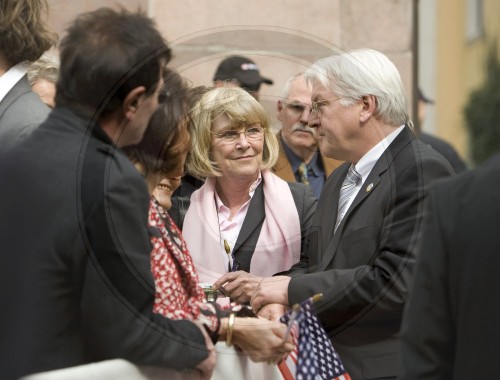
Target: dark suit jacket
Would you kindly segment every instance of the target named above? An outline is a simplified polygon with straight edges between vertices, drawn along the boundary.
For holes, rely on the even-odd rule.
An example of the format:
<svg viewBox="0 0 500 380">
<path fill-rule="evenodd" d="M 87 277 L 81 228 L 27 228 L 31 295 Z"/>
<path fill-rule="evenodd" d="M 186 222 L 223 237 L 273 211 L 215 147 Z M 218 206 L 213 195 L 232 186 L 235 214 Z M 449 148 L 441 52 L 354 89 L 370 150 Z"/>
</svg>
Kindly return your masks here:
<svg viewBox="0 0 500 380">
<path fill-rule="evenodd" d="M 454 148 L 447 142 L 437 137 L 421 132 L 418 137 L 421 141 L 429 145 L 434 149 L 444 156 L 449 162 L 457 174 L 458 173 L 465 171 L 467 168 L 464 162 L 460 157 Z"/>
<path fill-rule="evenodd" d="M 162 366 L 177 369 L 193 367 L 207 356 L 203 335 L 195 325 L 186 321 L 170 321 L 153 313 L 154 283 L 150 268 L 150 245 L 147 224 L 149 197 L 144 180 L 124 154 L 116 148 L 98 126 L 67 109 L 56 108 L 45 122 L 8 154 L 0 166 L 0 210 L 0 234 L 2 245 L 0 268 L 0 294 L 2 301 L 0 343 L 2 378 L 8 378 L 31 372 L 42 371 L 113 358 L 123 358 L 138 364 Z"/>
<path fill-rule="evenodd" d="M 406 300 L 411 272 L 415 258 L 415 244 L 420 231 L 423 202 L 427 187 L 434 179 L 450 175 L 453 171 L 444 158 L 429 147 L 416 139 L 410 129 L 406 126 L 389 146 L 375 165 L 334 234 L 340 189 L 350 164 L 346 163 L 337 169 L 329 178 L 320 197 L 312 225 L 310 242 L 300 262 L 292 268 L 288 292 L 290 304 L 302 301 L 316 293 L 323 293 L 323 300 L 317 304 L 318 315 L 346 367 L 353 379 L 390 378 L 397 376 L 399 368 L 399 344 L 398 335 L 403 307 Z"/>
<path fill-rule="evenodd" d="M 497 155 L 476 170 L 465 173 L 455 178 L 440 182 L 430 192 L 427 205 L 427 215 L 417 261 L 415 275 L 402 325 L 402 337 L 403 379 L 497 379 L 500 375 L 500 327 L 500 303 L 497 298 L 500 291 L 500 277 L 497 272 L 500 265 L 499 249 L 500 245 L 500 156 Z"/>
<path fill-rule="evenodd" d="M 42 122 L 46 119 L 50 111 L 49 107 L 44 104 L 40 99 L 38 95 L 32 92 L 31 87 L 25 74 L 9 92 L 0 103 L 0 155 L 7 151 L 29 134 Z"/>
</svg>

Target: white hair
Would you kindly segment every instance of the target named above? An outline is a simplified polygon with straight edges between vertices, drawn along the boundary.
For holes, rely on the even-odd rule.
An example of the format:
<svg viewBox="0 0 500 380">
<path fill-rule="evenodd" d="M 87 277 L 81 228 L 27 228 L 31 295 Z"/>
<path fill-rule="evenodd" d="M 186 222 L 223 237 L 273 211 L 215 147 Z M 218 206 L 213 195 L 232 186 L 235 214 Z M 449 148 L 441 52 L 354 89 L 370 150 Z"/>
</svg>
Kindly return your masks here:
<svg viewBox="0 0 500 380">
<path fill-rule="evenodd" d="M 59 71 L 59 59 L 55 56 L 49 53 L 45 52 L 38 60 L 31 63 L 27 71 L 28 80 L 32 86 L 36 81 L 40 79 L 44 79 L 54 84 L 57 82 L 58 75 Z"/>
<path fill-rule="evenodd" d="M 290 77 L 285 84 L 284 87 L 282 94 L 282 99 L 284 99 L 288 98 L 290 91 L 290 89 L 294 81 L 298 79 L 300 77 L 304 76 L 304 72 L 300 72 Z"/>
<path fill-rule="evenodd" d="M 359 49 L 346 52 L 321 59 L 304 73 L 306 80 L 314 84 L 318 83 L 341 97 L 340 104 L 345 106 L 354 102 L 365 96 L 372 95 L 376 98 L 376 108 L 375 115 L 379 117 L 385 122 L 391 125 L 398 126 L 410 122 L 408 106 L 399 72 L 393 63 L 383 53 L 370 49 Z"/>
</svg>

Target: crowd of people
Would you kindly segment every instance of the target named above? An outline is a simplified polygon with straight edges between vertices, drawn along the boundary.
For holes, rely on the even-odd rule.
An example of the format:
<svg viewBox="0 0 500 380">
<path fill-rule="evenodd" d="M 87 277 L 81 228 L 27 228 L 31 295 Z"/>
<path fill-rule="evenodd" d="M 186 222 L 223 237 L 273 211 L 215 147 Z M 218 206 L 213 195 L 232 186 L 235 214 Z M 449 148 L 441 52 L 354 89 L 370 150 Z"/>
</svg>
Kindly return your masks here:
<svg viewBox="0 0 500 380">
<path fill-rule="evenodd" d="M 494 378 L 500 369 L 495 358 L 500 342 L 496 326 L 500 309 L 488 294 L 500 287 L 494 272 L 499 173 L 498 156 L 483 167 L 456 176 L 457 165 L 414 130 L 398 68 L 382 52 L 360 48 L 323 58 L 289 79 L 276 106 L 281 128 L 276 134 L 258 97 L 261 84 L 273 85 L 272 79 L 261 76 L 257 65 L 246 57 L 232 56 L 222 61 L 214 76 L 214 87 L 192 87 L 168 65 L 173 53 L 151 19 L 141 12 L 103 8 L 77 16 L 59 44 L 59 60 L 45 53 L 57 40 L 46 24 L 47 3 L 43 0 L 25 0 L 3 4 L 0 16 L 0 219 L 1 377 L 5 379 L 118 358 L 140 365 L 162 368 L 164 378 L 203 378 L 282 379 L 282 365 L 296 348 L 297 333 L 279 320 L 292 306 L 321 293 L 313 309 L 348 372 L 343 379 L 405 379 Z"/>
</svg>

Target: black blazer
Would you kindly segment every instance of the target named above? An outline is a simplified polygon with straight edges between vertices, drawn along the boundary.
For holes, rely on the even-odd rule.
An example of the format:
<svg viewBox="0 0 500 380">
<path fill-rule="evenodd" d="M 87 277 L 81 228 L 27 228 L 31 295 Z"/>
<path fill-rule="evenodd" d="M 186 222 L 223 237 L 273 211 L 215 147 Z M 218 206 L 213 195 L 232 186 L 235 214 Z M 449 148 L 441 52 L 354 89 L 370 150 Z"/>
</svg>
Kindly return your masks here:
<svg viewBox="0 0 500 380">
<path fill-rule="evenodd" d="M 500 372 L 500 303 L 497 298 L 500 291 L 500 277 L 497 272 L 500 265 L 500 233 L 500 156 L 499 154 L 475 170 L 436 184 L 429 194 L 427 206 L 428 212 L 421 241 L 414 279 L 402 326 L 402 337 L 403 379 L 498 379 Z"/>
<path fill-rule="evenodd" d="M 233 250 L 233 254 L 240 265 L 239 269 L 250 272 L 251 259 L 255 249 L 265 217 L 263 182 L 261 182 L 257 188 L 250 202 L 249 208 Z M 298 212 L 301 229 L 301 246 L 303 246 L 311 224 L 314 213 L 316 209 L 317 200 L 310 187 L 300 183 L 288 182 L 293 199 Z M 172 207 L 169 211 L 169 214 L 179 227 L 182 229 L 185 215 L 190 205 L 190 201 L 189 197 L 172 197 Z"/>
<path fill-rule="evenodd" d="M 334 234 L 340 189 L 350 164 L 346 163 L 341 166 L 329 177 L 322 192 L 312 224 L 310 242 L 299 264 L 292 268 L 288 294 L 290 304 L 297 303 L 317 293 L 323 293 L 323 300 L 317 304 L 318 315 L 351 376 L 355 379 L 384 378 L 394 378 L 399 372 L 399 348 L 398 333 L 415 256 L 415 246 L 421 226 L 423 202 L 428 186 L 434 179 L 450 175 L 454 171 L 443 157 L 426 145 L 416 139 L 410 129 L 406 126 L 385 151 L 375 165 Z"/>
<path fill-rule="evenodd" d="M 2 245 L 0 272 L 2 308 L 0 327 L 0 343 L 2 378 L 114 358 L 123 358 L 135 363 L 181 369 L 194 366 L 207 357 L 204 338 L 197 326 L 187 321 L 171 321 L 153 313 L 154 283 L 150 268 L 150 244 L 147 226 L 149 196 L 144 180 L 121 150 L 117 149 L 97 125 L 67 109 L 56 108 L 45 122 L 17 147 L 12 150 L 0 165 L 0 210 L 0 234 Z"/>
<path fill-rule="evenodd" d="M 250 264 L 262 227 L 265 217 L 263 182 L 257 188 L 250 203 L 249 208 L 236 242 L 233 252 L 234 257 L 240 264 L 240 269 L 245 271 L 250 272 Z M 301 242 L 302 247 L 305 239 L 309 230 L 316 207 L 317 201 L 310 187 L 303 184 L 298 183 L 288 182 L 299 216 L 302 237 Z"/>
</svg>

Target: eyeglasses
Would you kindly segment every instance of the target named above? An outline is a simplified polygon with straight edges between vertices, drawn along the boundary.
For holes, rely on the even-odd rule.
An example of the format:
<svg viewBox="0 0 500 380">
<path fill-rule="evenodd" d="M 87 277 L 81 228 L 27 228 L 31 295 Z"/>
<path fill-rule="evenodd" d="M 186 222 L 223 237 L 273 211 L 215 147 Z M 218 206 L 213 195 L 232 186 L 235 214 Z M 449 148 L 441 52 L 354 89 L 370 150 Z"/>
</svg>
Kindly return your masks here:
<svg viewBox="0 0 500 380">
<path fill-rule="evenodd" d="M 332 97 L 334 98 L 325 99 L 317 101 L 313 101 L 311 107 L 313 112 L 319 113 L 322 109 L 323 106 L 328 104 L 331 101 L 342 99 L 344 97 Z"/>
<path fill-rule="evenodd" d="M 253 126 L 249 127 L 242 131 L 234 130 L 232 129 L 224 131 L 218 133 L 214 133 L 215 137 L 221 140 L 225 143 L 233 143 L 241 137 L 239 136 L 243 133 L 248 140 L 258 140 L 262 139 L 264 129 L 259 126 Z"/>
<path fill-rule="evenodd" d="M 288 110 L 297 115 L 302 115 L 302 114 L 307 108 L 310 113 L 312 110 L 312 105 L 306 104 L 300 103 L 302 102 L 289 102 L 282 100 Z"/>
</svg>

